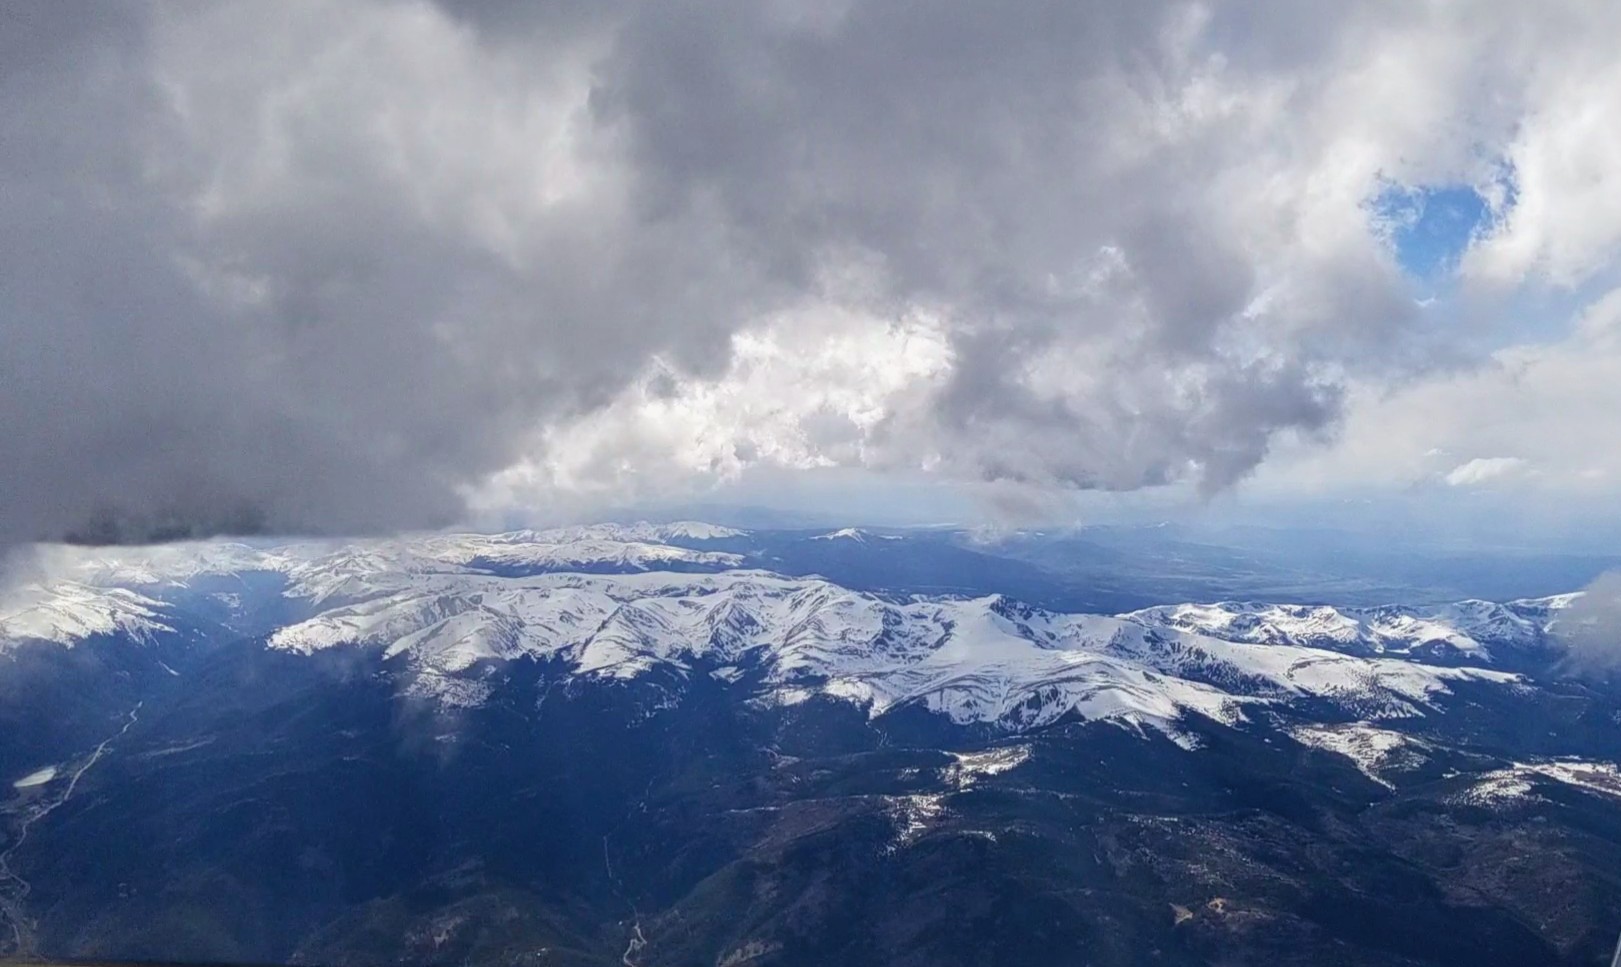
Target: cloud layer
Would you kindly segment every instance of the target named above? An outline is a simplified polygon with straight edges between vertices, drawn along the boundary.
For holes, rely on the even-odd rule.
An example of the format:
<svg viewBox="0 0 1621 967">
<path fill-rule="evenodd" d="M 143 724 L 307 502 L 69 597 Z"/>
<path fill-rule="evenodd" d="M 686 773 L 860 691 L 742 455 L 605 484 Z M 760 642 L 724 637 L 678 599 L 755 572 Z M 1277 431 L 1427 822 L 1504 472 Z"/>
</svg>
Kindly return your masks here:
<svg viewBox="0 0 1621 967">
<path fill-rule="evenodd" d="M 448 523 L 474 508 L 537 507 L 567 491 L 625 499 L 758 466 L 850 466 L 1042 487 L 1128 489 L 1184 481 L 1213 492 L 1249 475 L 1281 441 L 1327 440 L 1366 387 L 1469 366 L 1465 294 L 1439 325 L 1368 207 L 1388 186 L 1477 185 L 1492 219 L 1458 264 L 1460 291 L 1603 285 L 1621 240 L 1614 134 L 1597 120 L 1616 96 L 1608 5 L 1327 4 L 772 2 L 311 2 L 286 5 L 10 5 L 0 32 L 0 448 L 9 462 L 0 538 L 48 536 L 121 519 L 177 529 L 353 530 Z M 1455 460 L 1461 467 L 1534 469 L 1500 445 Z"/>
</svg>

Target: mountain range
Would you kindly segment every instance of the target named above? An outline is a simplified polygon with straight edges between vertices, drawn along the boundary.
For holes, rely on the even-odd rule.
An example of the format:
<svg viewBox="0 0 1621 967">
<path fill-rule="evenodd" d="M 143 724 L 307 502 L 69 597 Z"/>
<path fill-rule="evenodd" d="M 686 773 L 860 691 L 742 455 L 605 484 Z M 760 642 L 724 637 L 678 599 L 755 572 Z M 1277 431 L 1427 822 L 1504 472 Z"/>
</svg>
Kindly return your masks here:
<svg viewBox="0 0 1621 967">
<path fill-rule="evenodd" d="M 69 957 L 315 963 L 805 964 L 1588 963 L 1603 959 L 1621 922 L 1621 693 L 1569 676 L 1559 626 L 1578 595 L 1395 605 L 1238 601 L 1157 605 L 1105 613 L 1065 608 L 1089 589 L 968 536 L 856 530 L 780 533 L 681 522 L 361 540 L 29 548 L 0 598 L 1 952 Z"/>
</svg>

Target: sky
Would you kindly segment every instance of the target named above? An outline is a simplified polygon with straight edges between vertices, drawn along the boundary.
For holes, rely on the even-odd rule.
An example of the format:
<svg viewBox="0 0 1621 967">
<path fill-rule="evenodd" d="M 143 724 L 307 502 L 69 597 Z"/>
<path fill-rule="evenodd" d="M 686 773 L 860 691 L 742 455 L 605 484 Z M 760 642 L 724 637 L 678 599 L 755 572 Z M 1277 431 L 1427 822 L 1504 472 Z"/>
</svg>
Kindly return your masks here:
<svg viewBox="0 0 1621 967">
<path fill-rule="evenodd" d="M 732 0 L 366 0 L 167 4 L 22 0 L 0 12 L 0 540 L 244 531 L 347 533 L 589 517 L 609 509 L 729 501 L 795 505 L 867 519 L 1076 520 L 1159 514 L 1410 519 L 1593 539 L 1614 536 L 1621 474 L 1621 177 L 1621 7 L 1604 2 L 1319 2 Z"/>
</svg>

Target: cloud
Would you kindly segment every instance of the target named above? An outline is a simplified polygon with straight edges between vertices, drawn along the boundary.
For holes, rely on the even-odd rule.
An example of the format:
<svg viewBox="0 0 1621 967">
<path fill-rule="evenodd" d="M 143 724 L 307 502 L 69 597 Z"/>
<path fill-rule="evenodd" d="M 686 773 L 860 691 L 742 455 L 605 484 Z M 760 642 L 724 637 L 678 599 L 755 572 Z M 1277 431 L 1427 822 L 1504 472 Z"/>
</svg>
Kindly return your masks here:
<svg viewBox="0 0 1621 967">
<path fill-rule="evenodd" d="M 749 467 L 854 467 L 1041 488 L 1127 490 L 1183 481 L 1210 493 L 1245 477 L 1291 440 L 1328 440 L 1358 388 L 1431 369 L 1437 340 L 1367 207 L 1389 185 L 1476 185 L 1494 205 L 1492 228 L 1462 260 L 1466 276 L 1496 286 L 1591 277 L 1621 237 L 1621 215 L 1601 203 L 1607 144 L 1571 98 L 1610 87 L 1609 6 L 1569 4 L 1533 19 L 1523 6 L 1280 4 L 1260 12 L 1179 2 L 699 3 L 305 2 L 295 12 L 253 4 L 10 5 L 0 62 L 0 449 L 9 464 L 0 538 L 253 528 L 332 531 L 443 524 L 483 507 L 543 504 L 559 494 L 639 495 L 731 477 Z M 1513 205 L 1497 192 L 1506 158 L 1517 179 Z"/>
<path fill-rule="evenodd" d="M 950 373 L 952 353 L 939 321 L 918 315 L 895 322 L 818 306 L 783 313 L 734 337 L 726 369 L 709 379 L 683 378 L 657 359 L 614 401 L 585 417 L 546 428 L 524 448 L 533 455 L 500 472 L 470 495 L 475 511 L 493 513 L 567 495 L 617 500 L 663 499 L 698 482 L 734 481 L 751 466 L 767 466 L 799 470 L 869 464 L 884 419 L 911 404 L 904 397 Z"/>
<path fill-rule="evenodd" d="M 1592 60 L 1595 52 L 1576 45 L 1562 53 L 1578 60 L 1562 71 L 1536 71 L 1531 93 L 1538 101 L 1506 148 L 1504 159 L 1513 176 L 1513 205 L 1503 204 L 1498 228 L 1469 254 L 1464 271 L 1487 281 L 1514 284 L 1530 273 L 1560 285 L 1576 285 L 1612 265 L 1621 246 L 1621 134 L 1608 121 L 1621 107 L 1621 68 L 1610 59 Z"/>
<path fill-rule="evenodd" d="M 1579 310 L 1565 335 L 1555 340 L 1506 346 L 1492 352 L 1477 366 L 1446 368 L 1393 385 L 1361 380 L 1349 387 L 1344 422 L 1330 448 L 1286 447 L 1254 482 L 1258 492 L 1327 494 L 1338 488 L 1402 489 L 1440 484 L 1462 487 L 1509 482 L 1527 494 L 1539 493 L 1568 508 L 1577 497 L 1603 501 L 1621 479 L 1621 427 L 1614 418 L 1621 401 L 1621 288 L 1600 295 Z"/>
<path fill-rule="evenodd" d="M 1522 459 L 1515 457 L 1475 458 L 1455 467 L 1444 476 L 1444 482 L 1453 487 L 1465 487 L 1476 486 L 1486 482 L 1518 474 L 1526 468 L 1526 462 Z"/>
<path fill-rule="evenodd" d="M 1551 628 L 1554 640 L 1564 651 L 1564 667 L 1578 677 L 1612 678 L 1621 670 L 1621 572 L 1611 571 L 1598 577 L 1558 615 Z"/>
</svg>

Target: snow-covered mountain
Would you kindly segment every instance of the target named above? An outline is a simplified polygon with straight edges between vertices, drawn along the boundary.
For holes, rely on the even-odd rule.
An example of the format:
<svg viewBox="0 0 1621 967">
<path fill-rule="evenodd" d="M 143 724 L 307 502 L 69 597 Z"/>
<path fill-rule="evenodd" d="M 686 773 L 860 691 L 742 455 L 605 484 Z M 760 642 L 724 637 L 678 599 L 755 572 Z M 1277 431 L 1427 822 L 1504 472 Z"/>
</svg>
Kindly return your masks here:
<svg viewBox="0 0 1621 967">
<path fill-rule="evenodd" d="M 1337 608 L 1324 605 L 1288 605 L 1247 602 L 1169 605 L 1135 612 L 1130 617 L 1147 624 L 1222 638 L 1229 641 L 1263 644 L 1288 644 L 1365 655 L 1411 655 L 1422 649 L 1490 662 L 1492 645 L 1522 648 L 1533 647 L 1542 639 L 1546 622 L 1536 617 L 1547 610 L 1551 599 L 1502 604 L 1476 600 L 1426 607 Z"/>
<path fill-rule="evenodd" d="M 1461 682 L 1513 684 L 1519 676 L 1493 667 L 1493 649 L 1535 645 L 1558 604 L 1466 602 L 1439 607 L 1358 609 L 1250 603 L 1172 605 L 1114 616 L 1049 612 L 997 595 L 976 598 L 890 597 L 852 590 L 821 579 L 746 569 L 739 554 L 694 550 L 665 542 L 741 537 L 744 532 L 685 521 L 674 525 L 611 525 L 495 535 L 426 535 L 389 540 L 253 545 L 211 541 L 151 548 L 43 548 L 35 558 L 46 579 L 14 591 L 0 617 L 0 648 L 29 639 L 66 646 L 91 635 L 121 632 L 139 640 L 172 628 L 165 619 L 212 580 L 252 574 L 275 576 L 269 592 L 213 594 L 239 614 L 273 608 L 278 618 L 262 641 L 269 648 L 301 655 L 338 647 L 364 649 L 387 661 L 405 688 L 448 705 L 476 704 L 486 697 L 494 668 L 523 658 L 559 662 L 584 679 L 631 682 L 659 669 L 681 678 L 706 673 L 732 684 L 746 701 L 791 705 L 818 696 L 859 704 L 873 717 L 913 705 L 964 723 L 1021 731 L 1074 715 L 1178 734 L 1177 723 L 1190 713 L 1234 723 L 1249 709 L 1307 698 L 1364 721 L 1419 716 Z M 1445 664 L 1419 661 L 1439 648 L 1454 660 Z"/>
<path fill-rule="evenodd" d="M 138 643 L 147 643 L 155 636 L 176 631 L 164 602 L 124 588 L 99 587 L 66 580 L 15 585 L 0 595 L 0 654 L 8 643 L 32 641 L 71 647 L 75 643 L 96 636 L 120 636 Z"/>
<path fill-rule="evenodd" d="M 511 952 L 581 951 L 577 964 L 666 963 L 846 963 L 903 922 L 907 928 L 874 963 L 949 962 L 956 924 L 1010 921 L 999 962 L 1032 963 L 1127 930 L 1112 960 L 1164 950 L 1167 963 L 1274 963 L 1285 945 L 1317 951 L 1351 915 L 1375 941 L 1348 963 L 1587 963 L 1608 950 L 1621 836 L 1621 689 L 1559 676 L 1554 629 L 1573 597 L 1374 608 L 1244 602 L 1089 608 L 942 535 L 730 531 L 686 522 L 342 541 L 206 542 L 124 548 L 36 547 L 15 563 L 0 594 L 0 793 L 0 957 L 27 945 L 66 956 L 277 962 L 514 963 Z M 1442 938 L 1462 915 L 1464 945 L 1392 959 L 1382 938 Z M 775 960 L 811 934 L 841 942 Z M 920 956 L 919 937 L 949 937 Z"/>
<path fill-rule="evenodd" d="M 154 593 L 191 587 L 203 579 L 266 573 L 285 575 L 290 583 L 287 596 L 321 601 L 367 597 L 409 585 L 426 575 L 561 571 L 638 571 L 679 568 L 720 570 L 742 564 L 738 554 L 690 549 L 665 542 L 672 539 L 709 540 L 743 533 L 688 521 L 671 525 L 604 525 L 548 531 L 522 531 L 503 534 L 432 534 L 380 540 L 322 541 L 254 545 L 223 541 L 186 542 L 151 546 L 94 548 L 68 545 L 40 545 L 27 554 L 27 573 L 104 588 L 135 588 Z"/>
<path fill-rule="evenodd" d="M 674 541 L 699 542 L 725 540 L 746 537 L 748 532 L 732 528 L 699 521 L 684 520 L 667 523 L 650 523 L 645 520 L 630 524 L 605 523 L 513 532 L 502 537 L 518 543 L 541 543 L 562 544 L 590 540 L 641 543 L 666 543 Z"/>
<path fill-rule="evenodd" d="M 847 527 L 814 536 L 811 540 L 824 541 L 852 541 L 858 543 L 865 543 L 871 540 L 898 540 L 903 539 L 898 535 L 875 534 L 863 528 Z"/>
</svg>

